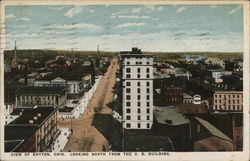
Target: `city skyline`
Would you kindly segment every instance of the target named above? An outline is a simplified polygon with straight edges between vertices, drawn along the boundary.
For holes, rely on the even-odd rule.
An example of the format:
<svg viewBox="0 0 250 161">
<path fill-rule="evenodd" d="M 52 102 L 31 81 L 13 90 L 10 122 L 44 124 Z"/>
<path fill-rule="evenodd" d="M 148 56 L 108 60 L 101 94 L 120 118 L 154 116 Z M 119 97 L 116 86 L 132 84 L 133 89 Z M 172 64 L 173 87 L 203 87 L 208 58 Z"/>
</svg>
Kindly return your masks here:
<svg viewBox="0 0 250 161">
<path fill-rule="evenodd" d="M 68 50 L 73 48 L 76 50 L 96 50 L 98 43 L 101 51 L 116 51 L 129 50 L 131 46 L 139 46 L 144 51 L 180 52 L 185 51 L 207 51 L 230 52 L 243 52 L 243 9 L 242 5 L 235 4 L 227 5 L 219 5 L 125 5 L 94 5 L 68 5 L 22 6 L 6 6 L 5 11 L 6 35 L 6 49 L 10 50 L 14 48 L 14 41 L 17 40 L 17 45 L 18 49 L 64 49 Z"/>
</svg>

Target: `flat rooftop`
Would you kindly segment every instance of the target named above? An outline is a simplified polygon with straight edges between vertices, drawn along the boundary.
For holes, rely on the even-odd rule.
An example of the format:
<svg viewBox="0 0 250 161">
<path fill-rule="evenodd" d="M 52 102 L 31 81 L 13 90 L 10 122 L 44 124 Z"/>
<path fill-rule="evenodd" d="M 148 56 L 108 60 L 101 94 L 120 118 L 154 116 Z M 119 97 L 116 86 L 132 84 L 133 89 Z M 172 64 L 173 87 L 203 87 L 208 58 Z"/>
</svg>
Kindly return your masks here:
<svg viewBox="0 0 250 161">
<path fill-rule="evenodd" d="M 26 125 L 30 126 L 29 120 L 33 120 L 33 125 L 41 126 L 39 125 L 48 118 L 52 113 L 56 112 L 57 108 L 54 108 L 54 106 L 39 106 L 35 108 L 17 108 L 13 110 L 12 114 L 16 114 L 16 115 L 20 114 L 21 111 L 22 113 L 22 115 L 21 115 L 10 123 L 9 126 L 22 125 Z M 37 119 L 35 121 L 34 118 L 36 115 Z M 40 116 L 37 115 L 40 114 Z"/>
<path fill-rule="evenodd" d="M 130 152 L 137 151 L 144 151 L 148 152 L 153 151 L 174 151 L 174 147 L 171 144 L 171 140 L 166 136 L 156 136 L 152 130 L 140 129 L 139 130 L 133 129 L 125 129 L 124 142 L 124 151 L 132 151 Z"/>
<path fill-rule="evenodd" d="M 184 117 L 184 116 L 175 106 L 171 106 L 161 107 L 155 106 L 154 113 L 154 117 L 158 123 L 169 125 L 179 125 L 186 124 L 190 123 L 190 121 Z"/>
</svg>

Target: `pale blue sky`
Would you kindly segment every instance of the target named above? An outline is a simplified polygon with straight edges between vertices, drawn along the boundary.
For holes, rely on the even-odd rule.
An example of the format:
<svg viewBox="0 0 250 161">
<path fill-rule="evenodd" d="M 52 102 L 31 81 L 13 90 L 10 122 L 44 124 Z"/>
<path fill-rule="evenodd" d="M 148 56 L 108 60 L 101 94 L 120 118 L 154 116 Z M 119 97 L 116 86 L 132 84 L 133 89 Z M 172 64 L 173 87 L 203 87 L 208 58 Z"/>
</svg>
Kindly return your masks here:
<svg viewBox="0 0 250 161">
<path fill-rule="evenodd" d="M 17 40 L 18 49 L 68 49 L 75 48 L 75 50 L 95 50 L 98 43 L 101 50 L 110 51 L 130 50 L 131 46 L 137 46 L 144 51 L 230 51 L 243 51 L 243 9 L 241 5 L 228 5 L 156 5 L 152 6 L 144 5 L 82 5 L 75 6 L 71 5 L 59 6 L 54 5 L 36 6 L 6 6 L 5 11 L 7 49 L 12 49 L 14 45 L 14 40 Z"/>
</svg>

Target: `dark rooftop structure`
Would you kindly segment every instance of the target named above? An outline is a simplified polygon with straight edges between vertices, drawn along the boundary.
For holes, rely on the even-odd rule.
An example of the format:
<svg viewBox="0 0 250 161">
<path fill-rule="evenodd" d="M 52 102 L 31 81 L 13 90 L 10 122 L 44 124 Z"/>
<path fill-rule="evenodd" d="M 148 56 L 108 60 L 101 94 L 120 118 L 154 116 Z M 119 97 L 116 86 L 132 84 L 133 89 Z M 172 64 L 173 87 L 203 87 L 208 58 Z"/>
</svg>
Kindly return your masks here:
<svg viewBox="0 0 250 161">
<path fill-rule="evenodd" d="M 174 148 L 172 144 L 171 145 L 171 140 L 166 136 L 157 136 L 154 132 L 150 130 L 146 130 L 140 129 L 141 130 L 131 129 L 125 129 L 124 134 L 125 132 L 124 138 L 124 142 L 123 140 L 124 146 L 124 151 L 132 151 L 130 152 L 137 151 L 144 151 L 148 152 L 153 151 L 174 151 Z"/>
<path fill-rule="evenodd" d="M 33 123 L 31 124 L 39 126 L 41 123 L 53 113 L 57 110 L 57 109 L 52 106 L 38 106 L 40 107 L 32 108 L 17 108 L 11 113 L 14 114 L 20 114 L 21 111 L 22 113 L 22 114 L 8 125 L 8 126 L 17 125 L 22 125 L 26 124 L 30 125 L 29 120 L 33 120 Z M 34 120 L 34 117 L 36 117 L 36 120 Z"/>
<path fill-rule="evenodd" d="M 54 113 L 59 109 L 52 107 L 54 106 L 38 106 L 40 107 L 28 108 L 16 108 L 12 113 L 12 115 L 19 115 L 17 114 L 21 115 L 9 124 L 4 127 L 5 128 L 4 135 L 4 140 L 5 152 L 12 152 L 16 150 L 26 139 L 30 138 L 43 123 L 44 122 Z"/>
<path fill-rule="evenodd" d="M 181 113 L 184 114 L 207 114 L 209 113 L 208 109 L 207 109 L 205 104 L 177 104 L 176 106 Z"/>
<path fill-rule="evenodd" d="M 26 86 L 28 87 L 24 87 L 18 90 L 17 93 L 18 94 L 61 94 L 66 92 L 66 88 L 64 87 L 42 87 Z"/>
</svg>

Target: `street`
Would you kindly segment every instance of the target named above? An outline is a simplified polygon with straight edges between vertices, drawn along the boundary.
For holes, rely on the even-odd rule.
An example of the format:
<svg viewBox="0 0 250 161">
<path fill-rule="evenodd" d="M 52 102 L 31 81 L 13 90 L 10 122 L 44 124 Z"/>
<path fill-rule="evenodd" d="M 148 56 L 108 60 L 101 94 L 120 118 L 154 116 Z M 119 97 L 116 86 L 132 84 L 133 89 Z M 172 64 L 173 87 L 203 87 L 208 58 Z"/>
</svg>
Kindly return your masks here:
<svg viewBox="0 0 250 161">
<path fill-rule="evenodd" d="M 107 71 L 96 90 L 96 91 L 91 99 L 89 104 L 87 108 L 85 109 L 84 113 L 80 118 L 76 119 L 65 119 L 59 121 L 59 128 L 71 128 L 71 120 L 72 124 L 73 133 L 70 137 L 69 140 L 64 149 L 64 152 L 93 152 L 108 151 L 108 147 L 109 143 L 107 139 L 93 126 L 91 126 L 95 111 L 101 114 L 112 114 L 112 111 L 106 104 L 112 101 L 114 98 L 113 88 L 115 84 L 116 80 L 117 62 L 117 58 L 113 58 Z"/>
</svg>

